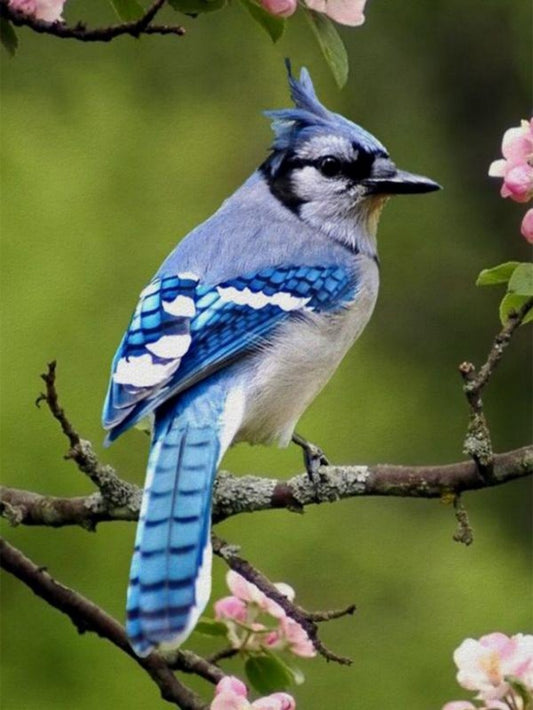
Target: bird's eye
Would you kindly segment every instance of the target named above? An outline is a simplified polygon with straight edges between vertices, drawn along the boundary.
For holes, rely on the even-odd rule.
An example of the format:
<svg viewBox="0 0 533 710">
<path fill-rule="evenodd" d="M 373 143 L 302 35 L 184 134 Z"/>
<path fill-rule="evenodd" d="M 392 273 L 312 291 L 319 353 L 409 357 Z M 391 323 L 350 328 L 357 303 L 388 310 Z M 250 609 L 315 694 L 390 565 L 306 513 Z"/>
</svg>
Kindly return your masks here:
<svg viewBox="0 0 533 710">
<path fill-rule="evenodd" d="M 318 164 L 318 168 L 322 175 L 328 178 L 336 177 L 341 172 L 342 168 L 341 161 L 333 156 L 326 156 L 321 158 Z"/>
</svg>

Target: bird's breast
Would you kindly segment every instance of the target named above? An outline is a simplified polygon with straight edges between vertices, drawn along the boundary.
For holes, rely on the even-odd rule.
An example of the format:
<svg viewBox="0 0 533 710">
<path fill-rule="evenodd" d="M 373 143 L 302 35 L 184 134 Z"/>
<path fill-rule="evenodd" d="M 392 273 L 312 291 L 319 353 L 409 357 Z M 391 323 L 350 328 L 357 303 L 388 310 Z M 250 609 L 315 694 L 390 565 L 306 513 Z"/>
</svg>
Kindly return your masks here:
<svg viewBox="0 0 533 710">
<path fill-rule="evenodd" d="M 234 440 L 254 443 L 269 443 L 277 441 L 281 447 L 289 443 L 298 419 L 328 381 L 353 343 L 359 336 L 370 319 L 377 297 L 379 282 L 378 266 L 373 259 L 363 257 L 359 266 L 356 296 L 352 302 L 336 312 L 317 313 L 309 312 L 302 316 L 285 321 L 263 347 L 251 356 L 241 375 L 244 395 L 244 407 L 241 425 Z"/>
</svg>

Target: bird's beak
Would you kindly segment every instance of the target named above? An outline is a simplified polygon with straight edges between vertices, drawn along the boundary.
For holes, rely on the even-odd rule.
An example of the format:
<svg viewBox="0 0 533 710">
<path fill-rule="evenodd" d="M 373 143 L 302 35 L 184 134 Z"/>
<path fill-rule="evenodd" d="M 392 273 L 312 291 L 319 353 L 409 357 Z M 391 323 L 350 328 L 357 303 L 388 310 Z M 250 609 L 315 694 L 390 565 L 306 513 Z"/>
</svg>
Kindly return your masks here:
<svg viewBox="0 0 533 710">
<path fill-rule="evenodd" d="M 442 188 L 440 185 L 429 178 L 397 169 L 395 165 L 389 159 L 383 158 L 379 158 L 374 163 L 370 177 L 361 182 L 367 189 L 369 194 L 393 195 L 398 194 L 415 194 L 431 192 Z"/>
</svg>

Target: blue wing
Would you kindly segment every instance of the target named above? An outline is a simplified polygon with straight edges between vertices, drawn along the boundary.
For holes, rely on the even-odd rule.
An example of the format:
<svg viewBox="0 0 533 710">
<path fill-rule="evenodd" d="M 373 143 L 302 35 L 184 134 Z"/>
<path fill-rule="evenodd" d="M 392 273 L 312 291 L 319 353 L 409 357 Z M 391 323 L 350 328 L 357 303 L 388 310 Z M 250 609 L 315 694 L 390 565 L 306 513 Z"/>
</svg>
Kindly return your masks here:
<svg viewBox="0 0 533 710">
<path fill-rule="evenodd" d="M 356 285 L 354 274 L 339 266 L 269 267 L 253 274 L 212 285 L 203 284 L 195 275 L 189 273 L 157 278 L 143 291 L 127 331 L 113 360 L 111 380 L 103 412 L 103 426 L 110 431 L 108 437 L 110 441 L 166 400 L 249 352 L 265 339 L 286 318 L 302 317 L 305 313 L 340 310 L 355 297 Z"/>
</svg>

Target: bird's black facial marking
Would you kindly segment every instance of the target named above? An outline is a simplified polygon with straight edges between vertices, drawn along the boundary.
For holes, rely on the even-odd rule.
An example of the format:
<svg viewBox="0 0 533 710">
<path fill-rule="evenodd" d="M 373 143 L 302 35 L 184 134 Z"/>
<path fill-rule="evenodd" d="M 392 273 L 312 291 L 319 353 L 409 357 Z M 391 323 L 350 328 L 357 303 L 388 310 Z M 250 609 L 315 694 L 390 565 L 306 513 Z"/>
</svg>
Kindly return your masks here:
<svg viewBox="0 0 533 710">
<path fill-rule="evenodd" d="M 273 166 L 274 155 L 271 156 L 261 165 L 260 170 L 267 182 L 271 193 L 284 205 L 299 216 L 299 209 L 304 201 L 295 192 L 291 179 L 292 172 L 295 167 L 294 162 L 294 153 L 289 153 L 283 159 L 281 164 L 274 169 Z"/>
<path fill-rule="evenodd" d="M 378 155 L 374 153 L 371 153 L 356 149 L 353 160 L 346 164 L 346 175 L 354 182 L 358 182 L 370 176 L 374 162 Z"/>
<path fill-rule="evenodd" d="M 288 156 L 284 161 L 283 166 L 285 171 L 290 171 L 308 166 L 315 167 L 324 177 L 334 179 L 343 177 L 354 183 L 356 183 L 369 177 L 372 171 L 373 165 L 376 158 L 386 157 L 384 154 L 372 153 L 359 149 L 355 151 L 353 158 L 349 160 L 333 155 L 327 155 L 314 158 L 300 158 L 296 155 Z"/>
<path fill-rule="evenodd" d="M 299 215 L 300 207 L 305 201 L 296 193 L 292 178 L 293 171 L 308 167 L 314 167 L 324 178 L 334 180 L 344 180 L 352 184 L 356 184 L 371 176 L 374 161 L 378 158 L 388 157 L 383 153 L 373 153 L 367 152 L 354 145 L 354 157 L 350 160 L 329 154 L 314 158 L 302 158 L 292 151 L 287 153 L 278 165 L 275 153 L 265 161 L 260 169 L 268 184 L 271 192 L 276 198 L 292 211 Z"/>
</svg>

